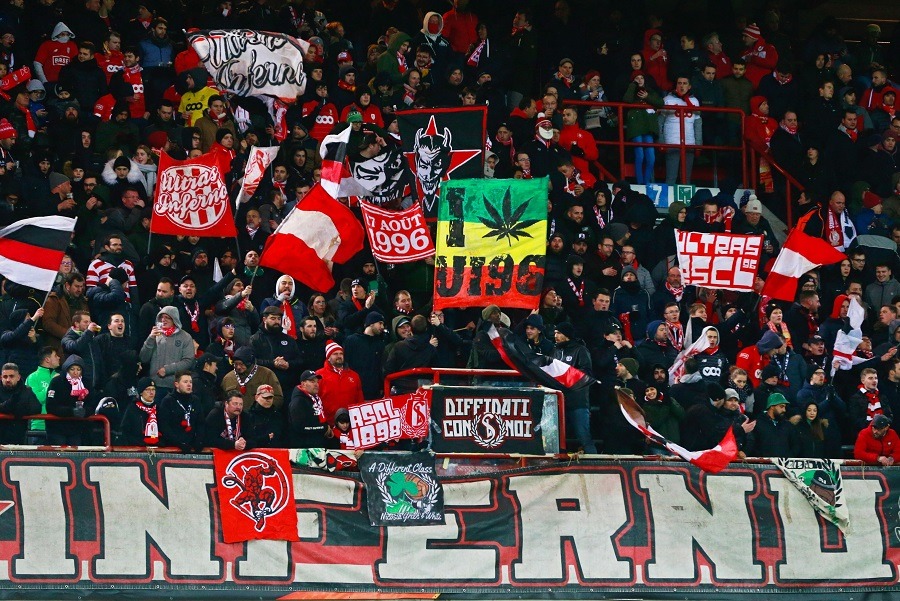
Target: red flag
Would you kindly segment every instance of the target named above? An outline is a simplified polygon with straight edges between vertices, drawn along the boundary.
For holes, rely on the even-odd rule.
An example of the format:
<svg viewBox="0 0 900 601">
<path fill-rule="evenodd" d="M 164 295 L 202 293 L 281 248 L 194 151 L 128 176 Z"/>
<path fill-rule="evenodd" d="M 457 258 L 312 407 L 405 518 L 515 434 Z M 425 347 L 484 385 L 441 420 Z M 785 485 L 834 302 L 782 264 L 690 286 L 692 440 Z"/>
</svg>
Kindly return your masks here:
<svg viewBox="0 0 900 601">
<path fill-rule="evenodd" d="M 160 156 L 157 185 L 150 230 L 154 233 L 176 235 L 207 237 L 236 237 L 236 229 L 230 205 L 228 192 L 223 176 L 229 169 L 224 153 L 208 153 L 193 159 L 178 162 L 164 152 Z"/>
<path fill-rule="evenodd" d="M 421 205 L 417 203 L 405 210 L 399 211 L 386 210 L 367 202 L 361 202 L 360 205 L 373 255 L 377 260 L 387 263 L 404 263 L 435 256 L 435 250 Z"/>
<path fill-rule="evenodd" d="M 260 260 L 260 264 L 291 276 L 316 291 L 324 292 L 335 286 L 331 272 L 331 262 L 345 263 L 363 248 L 364 232 L 361 224 L 349 208 L 334 199 L 319 185 L 315 185 L 303 200 L 292 210 L 267 241 Z"/>
<path fill-rule="evenodd" d="M 774 263 L 761 294 L 782 300 L 794 302 L 799 278 L 807 272 L 820 266 L 837 263 L 845 259 L 846 255 L 836 249 L 823 239 L 807 235 L 800 230 L 796 228 L 791 231 Z"/>
<path fill-rule="evenodd" d="M 698 451 L 690 451 L 670 441 L 653 429 L 650 425 L 646 423 L 643 411 L 631 395 L 618 388 L 617 396 L 621 411 L 627 421 L 655 443 L 666 448 L 680 457 L 698 467 L 702 470 L 711 473 L 718 473 L 737 457 L 738 450 L 732 429 L 729 427 L 721 442 L 715 448 Z"/>
<path fill-rule="evenodd" d="M 289 452 L 282 449 L 262 449 L 244 452 L 236 451 L 226 451 L 215 449 L 214 454 L 214 468 L 224 543 L 233 543 L 256 539 L 299 541 L 298 525 Z"/>
</svg>

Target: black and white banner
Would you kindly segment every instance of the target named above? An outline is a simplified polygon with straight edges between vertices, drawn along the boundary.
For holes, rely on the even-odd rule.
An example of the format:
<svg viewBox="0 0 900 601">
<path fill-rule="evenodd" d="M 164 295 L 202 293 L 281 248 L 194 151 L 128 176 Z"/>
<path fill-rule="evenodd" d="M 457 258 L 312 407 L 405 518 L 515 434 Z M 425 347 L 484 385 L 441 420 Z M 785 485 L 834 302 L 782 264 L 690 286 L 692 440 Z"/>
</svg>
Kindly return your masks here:
<svg viewBox="0 0 900 601">
<path fill-rule="evenodd" d="M 511 388 L 467 387 L 445 387 L 436 386 L 431 389 L 432 450 L 439 453 L 514 453 L 544 455 L 543 439 L 540 425 L 542 418 L 545 392 L 538 390 L 526 390 Z"/>
<path fill-rule="evenodd" d="M 188 40 L 211 76 L 222 89 L 240 96 L 273 96 L 291 103 L 306 90 L 306 75 L 303 69 L 303 59 L 309 46 L 308 42 L 283 34 L 240 29 L 199 31 L 187 35 Z"/>
<path fill-rule="evenodd" d="M 361 476 L 366 488 L 369 519 L 372 526 L 415 526 L 443 524 L 445 520 L 443 505 L 443 491 L 435 473 L 435 459 L 430 453 L 392 453 L 366 452 L 359 457 L 358 462 Z"/>
<path fill-rule="evenodd" d="M 483 106 L 398 111 L 397 115 L 404 152 L 411 168 L 415 174 L 417 196 L 420 200 L 427 218 L 436 219 L 441 183 L 453 179 L 479 179 L 483 177 L 483 170 L 487 109 Z"/>
</svg>

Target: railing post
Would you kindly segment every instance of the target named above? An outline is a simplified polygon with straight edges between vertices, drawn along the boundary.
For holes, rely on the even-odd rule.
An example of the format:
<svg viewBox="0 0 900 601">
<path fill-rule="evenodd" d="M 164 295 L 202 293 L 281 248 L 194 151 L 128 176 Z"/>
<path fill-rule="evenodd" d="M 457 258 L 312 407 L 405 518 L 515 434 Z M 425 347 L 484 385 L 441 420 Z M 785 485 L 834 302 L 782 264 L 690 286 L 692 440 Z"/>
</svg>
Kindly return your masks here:
<svg viewBox="0 0 900 601">
<path fill-rule="evenodd" d="M 686 173 L 686 158 L 685 121 L 685 112 L 682 107 L 678 107 L 680 135 L 680 146 L 679 150 L 680 154 L 680 170 L 681 182 L 684 186 L 688 184 Z"/>
<path fill-rule="evenodd" d="M 625 166 L 625 147 L 624 143 L 625 139 L 624 122 L 624 113 L 623 108 L 620 104 L 617 108 L 619 139 L 619 180 L 623 180 L 625 171 L 624 164 Z"/>
</svg>

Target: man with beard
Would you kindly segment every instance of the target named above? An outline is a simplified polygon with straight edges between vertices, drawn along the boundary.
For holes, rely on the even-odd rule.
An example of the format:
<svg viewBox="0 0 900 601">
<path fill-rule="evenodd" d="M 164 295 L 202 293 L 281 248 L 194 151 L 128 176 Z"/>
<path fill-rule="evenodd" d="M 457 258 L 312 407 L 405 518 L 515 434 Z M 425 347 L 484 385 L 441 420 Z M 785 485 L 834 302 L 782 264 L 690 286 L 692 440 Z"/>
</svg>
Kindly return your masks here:
<svg viewBox="0 0 900 601">
<path fill-rule="evenodd" d="M 87 304 L 84 297 L 85 285 L 84 276 L 74 270 L 65 277 L 60 292 L 54 291 L 50 293 L 44 306 L 43 324 L 45 344 L 57 349 L 61 348 L 61 340 L 71 326 L 74 312 L 86 310 Z"/>
<path fill-rule="evenodd" d="M 642 289 L 638 280 L 636 271 L 631 265 L 622 267 L 621 278 L 621 285 L 613 291 L 611 305 L 613 313 L 620 316 L 624 315 L 627 317 L 621 317 L 627 337 L 638 335 L 644 330 L 651 317 L 650 296 L 648 292 Z M 632 336 L 627 336 L 630 330 Z"/>
<path fill-rule="evenodd" d="M 173 379 L 174 389 L 159 401 L 158 414 L 160 437 L 160 446 L 173 446 L 180 447 L 184 452 L 199 451 L 205 446 L 203 417 L 200 411 L 200 401 L 193 393 L 192 377 L 189 371 L 178 371 Z"/>
<path fill-rule="evenodd" d="M 255 392 L 260 385 L 267 384 L 273 387 L 275 396 L 274 403 L 279 409 L 283 403 L 283 394 L 279 380 L 273 371 L 263 366 L 257 364 L 255 354 L 252 348 L 247 345 L 236 350 L 232 360 L 233 370 L 225 375 L 221 383 L 221 389 L 226 395 L 232 390 L 238 390 L 245 402 L 244 407 L 250 409 L 255 401 Z M 223 396 L 223 400 L 228 398 Z"/>
<path fill-rule="evenodd" d="M 329 342 L 326 347 L 326 357 L 325 364 L 316 373 L 321 376 L 320 391 L 326 423 L 333 423 L 335 412 L 340 408 L 361 404 L 364 399 L 360 377 L 356 372 L 345 366 L 344 352 L 342 347 L 335 342 Z"/>
<path fill-rule="evenodd" d="M 279 307 L 282 312 L 282 331 L 296 341 L 297 340 L 301 320 L 308 312 L 305 303 L 296 296 L 296 284 L 293 278 L 287 275 L 281 275 L 276 283 L 274 296 L 265 299 L 260 307 L 263 313 L 270 307 Z"/>
<path fill-rule="evenodd" d="M 102 361 L 100 351 L 95 337 L 101 332 L 101 327 L 92 321 L 90 314 L 86 311 L 76 311 L 72 317 L 71 326 L 62 339 L 61 344 L 64 355 L 77 355 L 83 359 L 83 380 L 90 389 L 96 389 L 102 379 Z"/>
<path fill-rule="evenodd" d="M 668 330 L 663 321 L 657 320 L 652 322 L 647 326 L 645 339 L 635 346 L 636 357 L 643 368 L 638 375 L 645 381 L 650 381 L 652 377 L 652 365 L 664 365 L 667 369 L 671 367 L 677 354 L 669 341 Z"/>
<path fill-rule="evenodd" d="M 179 284 L 179 293 L 173 298 L 173 305 L 177 308 L 185 331 L 198 343 L 199 347 L 205 349 L 209 344 L 209 326 L 205 309 L 211 306 L 220 295 L 225 286 L 232 279 L 227 277 L 221 279 L 218 283 L 207 289 L 201 297 L 197 295 L 198 288 L 194 276 L 189 274 L 182 277 Z"/>
<path fill-rule="evenodd" d="M 891 429 L 891 419 L 883 415 L 879 415 L 873 419 L 870 426 L 860 431 L 857 437 L 854 447 L 854 459 L 864 461 L 872 465 L 891 466 L 900 461 L 900 438 L 895 431 Z"/>
<path fill-rule="evenodd" d="M 134 336 L 138 340 L 145 340 L 156 321 L 156 317 L 162 308 L 172 306 L 174 302 L 175 286 L 171 279 L 165 277 L 160 279 L 156 288 L 155 297 L 149 300 L 141 307 L 139 315 L 138 329 Z"/>
<path fill-rule="evenodd" d="M 671 303 L 677 303 L 681 312 L 687 312 L 688 307 L 696 300 L 696 290 L 694 286 L 682 286 L 681 272 L 679 266 L 674 266 L 669 268 L 666 274 L 666 279 L 663 285 L 652 294 L 651 299 L 652 316 L 662 318 L 665 307 Z"/>
<path fill-rule="evenodd" d="M 138 292 L 134 266 L 132 262 L 124 257 L 122 235 L 110 234 L 104 242 L 103 252 L 89 264 L 85 282 L 87 289 L 93 288 L 106 281 L 112 270 L 117 267 L 124 269 L 127 275 L 127 284 L 124 288 L 125 297 L 127 301 L 134 305 L 138 302 Z"/>
<path fill-rule="evenodd" d="M 11 416 L 13 420 L 0 420 L 0 444 L 25 444 L 28 421 L 21 419 L 23 416 L 40 413 L 41 405 L 31 388 L 27 387 L 21 377 L 18 366 L 13 363 L 5 363 L 0 371 L 0 378 L 2 382 L 0 389 L 0 415 Z"/>
<path fill-rule="evenodd" d="M 567 276 L 566 258 L 568 254 L 565 237 L 560 232 L 554 232 L 549 238 L 545 264 L 544 282 L 545 286 L 551 286 L 562 283 Z"/>
<path fill-rule="evenodd" d="M 263 327 L 256 332 L 250 339 L 250 344 L 254 351 L 257 363 L 273 371 L 281 384 L 282 391 L 292 389 L 298 382 L 296 378 L 302 359 L 294 339 L 284 333 L 282 324 L 284 316 L 280 306 L 270 306 L 263 311 Z"/>
<path fill-rule="evenodd" d="M 209 261 L 209 254 L 205 248 L 200 247 L 196 247 L 192 254 L 189 267 L 188 272 L 194 279 L 195 284 L 202 290 L 206 290 L 214 285 L 215 281 L 213 277 L 215 271 Z"/>
<path fill-rule="evenodd" d="M 755 428 L 748 438 L 747 448 L 749 456 L 787 458 L 796 456 L 798 446 L 797 431 L 785 417 L 788 403 L 787 399 L 780 393 L 770 395 L 766 405 L 765 414 L 757 419 Z"/>
<path fill-rule="evenodd" d="M 306 370 L 300 375 L 301 383 L 293 389 L 289 410 L 289 445 L 293 448 L 317 448 L 330 446 L 329 439 L 333 439 L 331 428 L 325 419 L 322 401 L 319 395 L 320 382 L 323 377 L 312 370 Z"/>
<path fill-rule="evenodd" d="M 244 400 L 240 392 L 236 390 L 232 390 L 227 393 L 223 406 L 214 408 L 206 417 L 205 421 L 206 445 L 217 449 L 243 451 L 253 447 L 252 443 L 253 423 L 249 413 L 244 411 Z"/>
<path fill-rule="evenodd" d="M 596 252 L 587 257 L 585 268 L 588 276 L 596 282 L 599 287 L 609 290 L 614 290 L 618 285 L 621 271 L 623 267 L 620 261 L 619 256 L 615 249 L 615 239 L 608 235 L 602 235 L 597 245 Z"/>
<path fill-rule="evenodd" d="M 326 337 L 318 335 L 317 321 L 312 317 L 306 317 L 301 322 L 299 328 L 299 335 L 297 341 L 298 349 L 301 355 L 301 368 L 307 370 L 311 369 L 314 370 L 319 368 L 325 362 L 325 353 Z"/>
<path fill-rule="evenodd" d="M 362 384 L 363 395 L 366 400 L 378 399 L 382 398 L 384 390 L 384 384 L 381 367 L 383 362 L 386 340 L 384 333 L 384 318 L 380 313 L 372 312 L 366 316 L 364 332 L 353 334 L 346 338 L 344 345 L 346 362 L 348 366 L 359 374 Z"/>
</svg>

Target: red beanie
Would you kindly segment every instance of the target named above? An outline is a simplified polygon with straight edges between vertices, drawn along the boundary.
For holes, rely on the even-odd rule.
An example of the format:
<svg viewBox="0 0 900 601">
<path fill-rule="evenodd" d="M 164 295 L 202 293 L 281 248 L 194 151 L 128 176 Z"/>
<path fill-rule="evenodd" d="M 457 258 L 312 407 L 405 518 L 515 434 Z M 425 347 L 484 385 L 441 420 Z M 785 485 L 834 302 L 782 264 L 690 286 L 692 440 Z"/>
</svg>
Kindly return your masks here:
<svg viewBox="0 0 900 601">
<path fill-rule="evenodd" d="M 11 138 L 16 137 L 17 133 L 15 129 L 11 123 L 7 119 L 3 118 L 4 119 L 0 119 L 0 140 L 3 140 Z"/>
<path fill-rule="evenodd" d="M 863 193 L 862 198 L 862 202 L 865 208 L 870 209 L 882 203 L 882 200 L 879 196 L 868 190 Z"/>
<path fill-rule="evenodd" d="M 759 27 L 755 23 L 751 23 L 745 27 L 742 33 L 747 36 L 757 40 L 761 38 L 761 32 Z"/>
</svg>

